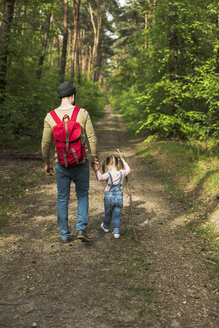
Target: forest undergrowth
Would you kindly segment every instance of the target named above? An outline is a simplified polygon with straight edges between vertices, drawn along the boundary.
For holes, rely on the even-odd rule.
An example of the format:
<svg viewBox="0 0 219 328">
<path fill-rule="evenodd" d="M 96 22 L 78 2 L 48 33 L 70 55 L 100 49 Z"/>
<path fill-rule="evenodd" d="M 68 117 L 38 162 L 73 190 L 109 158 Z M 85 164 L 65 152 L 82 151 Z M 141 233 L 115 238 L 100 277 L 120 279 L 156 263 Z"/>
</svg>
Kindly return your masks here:
<svg viewBox="0 0 219 328">
<path fill-rule="evenodd" d="M 201 244 L 203 253 L 207 260 L 208 267 L 219 277 L 219 208 L 218 204 L 219 194 L 219 161 L 217 152 L 210 152 L 201 144 L 196 143 L 192 144 L 175 140 L 160 140 L 153 142 L 142 142 L 137 149 L 137 154 L 143 155 L 145 160 L 158 175 L 163 183 L 165 188 L 172 198 L 184 204 L 187 209 L 187 217 L 184 221 L 186 227 L 192 231 L 197 237 L 197 242 Z"/>
<path fill-rule="evenodd" d="M 87 245 L 76 240 L 66 247 L 60 243 L 59 232 L 56 216 L 57 191 L 55 177 L 45 177 L 39 151 L 25 150 L 18 149 L 12 156 L 9 150 L 2 152 L 5 158 L 1 160 L 1 202 L 9 205 L 10 209 L 5 209 L 6 220 L 1 227 L 0 241 L 1 247 L 2 286 L 1 321 L 4 327 L 20 327 L 65 328 L 72 327 L 72 322 L 75 328 L 97 327 L 110 328 L 142 328 L 147 327 L 216 328 L 218 323 L 217 308 L 216 262 L 215 257 L 216 251 L 210 248 L 205 235 L 202 243 L 197 231 L 193 232 L 185 226 L 192 207 L 186 200 L 175 195 L 165 183 L 162 162 L 168 164 L 173 174 L 181 155 L 185 156 L 185 149 L 177 156 L 172 149 L 172 161 L 168 150 L 167 141 L 146 145 L 139 140 L 129 138 L 120 114 L 113 111 L 109 105 L 105 107 L 105 116 L 95 126 L 99 143 L 99 154 L 101 162 L 109 153 L 114 153 L 118 147 L 132 169 L 128 182 L 132 192 L 134 221 L 139 241 L 135 241 L 131 223 L 130 205 L 126 187 L 124 184 L 124 206 L 121 219 L 121 238 L 115 241 L 111 233 L 104 233 L 100 227 L 104 211 L 103 202 L 104 185 L 97 181 L 93 171 L 90 177 L 90 202 L 88 232 L 93 241 Z M 74 236 L 76 219 L 76 197 L 73 189 L 69 205 L 69 224 L 72 236 Z M 166 175 L 170 185 L 170 172 Z"/>
<path fill-rule="evenodd" d="M 146 163 L 150 165 L 151 169 L 158 175 L 170 197 L 183 204 L 187 209 L 187 217 L 184 223 L 186 227 L 194 233 L 197 237 L 197 242 L 202 244 L 203 256 L 207 257 L 207 266 L 217 275 L 219 275 L 219 243 L 218 234 L 219 230 L 218 213 L 219 185 L 218 187 L 219 175 L 219 163 L 217 154 L 213 153 L 209 153 L 199 145 L 193 145 L 175 140 L 161 140 L 153 142 L 140 142 L 135 154 L 143 156 Z M 7 224 L 8 220 L 19 214 L 19 202 L 28 195 L 29 190 L 45 179 L 44 172 L 38 163 L 42 163 L 40 150 L 38 145 L 24 144 L 17 152 L 22 156 L 35 156 L 38 161 L 32 162 L 27 172 L 25 164 L 20 165 L 15 169 L 13 165 L 2 168 L 1 176 L 0 203 L 0 226 Z M 114 128 L 118 129 L 118 113 L 114 114 Z M 1 151 L 7 157 L 10 153 L 10 149 Z M 34 155 L 31 149 L 35 149 Z"/>
</svg>

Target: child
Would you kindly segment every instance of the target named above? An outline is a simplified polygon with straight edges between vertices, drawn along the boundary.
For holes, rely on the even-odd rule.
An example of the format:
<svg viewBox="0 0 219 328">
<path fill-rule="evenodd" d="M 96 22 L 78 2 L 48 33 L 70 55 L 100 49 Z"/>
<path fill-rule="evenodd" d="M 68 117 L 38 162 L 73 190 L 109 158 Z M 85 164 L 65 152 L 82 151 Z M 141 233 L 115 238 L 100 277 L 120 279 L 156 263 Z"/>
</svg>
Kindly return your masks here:
<svg viewBox="0 0 219 328">
<path fill-rule="evenodd" d="M 122 184 L 125 176 L 129 174 L 131 170 L 126 162 L 122 157 L 120 161 L 120 159 L 113 155 L 109 155 L 103 163 L 102 167 L 103 171 L 103 174 L 100 173 L 98 165 L 94 165 L 94 169 L 97 179 L 101 181 L 106 180 L 106 186 L 104 192 L 104 203 L 105 213 L 103 222 L 101 223 L 101 227 L 104 232 L 109 232 L 110 225 L 112 216 L 113 217 L 114 227 L 113 233 L 115 238 L 120 238 L 120 216 L 121 210 L 123 206 L 123 199 Z M 119 170 L 120 164 L 121 163 L 122 170 Z"/>
</svg>

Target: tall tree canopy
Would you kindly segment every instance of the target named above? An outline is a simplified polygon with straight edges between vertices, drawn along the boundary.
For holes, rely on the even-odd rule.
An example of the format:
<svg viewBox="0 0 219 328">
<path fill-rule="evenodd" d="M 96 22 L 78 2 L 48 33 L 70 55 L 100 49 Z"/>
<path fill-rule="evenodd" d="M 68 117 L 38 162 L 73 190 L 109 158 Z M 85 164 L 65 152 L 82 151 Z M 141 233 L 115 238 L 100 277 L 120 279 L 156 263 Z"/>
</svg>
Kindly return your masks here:
<svg viewBox="0 0 219 328">
<path fill-rule="evenodd" d="M 94 115 L 98 116 L 102 109 L 104 102 L 102 88 L 106 89 L 114 107 L 121 110 L 133 130 L 154 136 L 204 139 L 210 137 L 218 137 L 218 61 L 218 9 L 216 0 L 128 0 L 123 8 L 118 0 L 37 0 L 33 1 L 21 0 L 4 0 L 1 2 L 0 23 L 1 34 L 0 41 L 0 54 L 1 138 L 3 142 L 9 139 L 34 137 L 41 132 L 42 120 L 46 112 L 58 104 L 56 90 L 60 81 L 70 80 L 80 86 L 78 94 L 81 106 L 85 107 Z"/>
<path fill-rule="evenodd" d="M 112 39 L 109 35 L 113 29 L 113 19 L 108 19 L 119 15 L 119 6 L 116 0 L 110 2 L 97 0 L 42 0 L 28 1 L 4 0 L 1 5 L 0 22 L 1 29 L 0 48 L 0 65 L 1 69 L 0 78 L 1 110 L 1 140 L 5 141 L 36 136 L 41 132 L 42 120 L 44 116 L 52 107 L 57 105 L 57 85 L 64 80 L 70 80 L 80 86 L 78 96 L 81 105 L 87 108 L 93 116 L 97 116 L 103 111 L 104 97 L 99 85 L 103 82 L 105 68 L 112 53 L 109 49 L 112 43 Z"/>
<path fill-rule="evenodd" d="M 114 46 L 115 55 L 113 61 L 114 73 L 111 82 L 113 86 L 113 102 L 116 107 L 120 108 L 133 128 L 139 131 L 143 131 L 149 135 L 169 137 L 194 138 L 204 139 L 209 136 L 218 137 L 218 121 L 219 117 L 218 106 L 219 85 L 218 80 L 218 20 L 217 1 L 185 0 L 130 0 L 116 23 L 118 37 Z"/>
</svg>

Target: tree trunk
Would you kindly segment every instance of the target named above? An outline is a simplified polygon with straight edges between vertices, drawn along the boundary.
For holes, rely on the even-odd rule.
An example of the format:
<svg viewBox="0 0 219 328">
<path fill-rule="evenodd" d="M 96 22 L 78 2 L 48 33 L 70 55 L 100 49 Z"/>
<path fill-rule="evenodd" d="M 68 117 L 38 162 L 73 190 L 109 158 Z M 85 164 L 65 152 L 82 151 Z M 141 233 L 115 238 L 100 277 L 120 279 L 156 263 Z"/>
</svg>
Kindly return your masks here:
<svg viewBox="0 0 219 328">
<path fill-rule="evenodd" d="M 170 51 L 169 64 L 169 70 L 171 78 L 171 80 L 175 80 L 178 72 L 177 58 L 178 44 L 176 28 L 177 19 L 177 15 L 176 10 L 174 7 L 174 0 L 171 1 L 170 10 L 172 14 L 169 18 L 169 47 Z"/>
<path fill-rule="evenodd" d="M 68 46 L 69 44 L 68 48 L 68 52 L 67 57 L 69 64 L 71 61 L 72 48 L 73 36 L 73 30 L 69 30 L 68 35 Z M 71 67 L 70 65 L 70 69 L 71 71 Z"/>
<path fill-rule="evenodd" d="M 24 37 L 25 29 L 26 15 L 26 4 L 24 4 L 24 6 L 22 8 L 22 14 L 23 12 L 22 19 L 22 28 L 21 33 Z"/>
<path fill-rule="evenodd" d="M 14 7 L 15 0 L 6 0 L 4 3 L 3 13 L 3 17 L 0 29 L 0 102 L 4 101 L 4 97 L 6 85 L 7 62 L 8 54 L 8 46 L 10 34 L 10 28 L 13 17 Z"/>
<path fill-rule="evenodd" d="M 61 49 L 59 37 L 58 35 L 56 38 L 56 46 L 58 55 L 57 62 L 57 67 L 61 66 L 61 59 L 60 61 L 61 57 Z"/>
<path fill-rule="evenodd" d="M 175 0 L 171 0 L 170 3 L 170 11 L 172 14 L 169 18 L 169 48 L 170 52 L 169 61 L 169 66 L 170 80 L 173 82 L 177 80 L 178 68 L 177 54 L 178 50 L 178 41 L 176 28 L 177 18 L 177 12 L 175 6 L 174 7 Z M 176 99 L 173 98 L 172 103 L 171 109 L 172 115 L 174 115 L 176 111 Z"/>
<path fill-rule="evenodd" d="M 47 46 L 49 35 L 50 29 L 51 13 L 51 11 L 47 17 L 45 27 L 45 37 L 44 39 L 42 53 L 39 60 L 39 66 L 37 72 L 37 79 L 39 79 L 40 80 L 42 72 L 42 69 L 45 57 Z"/>
<path fill-rule="evenodd" d="M 68 33 L 68 0 L 64 0 L 64 27 L 63 36 L 62 53 L 61 59 L 60 76 L 60 83 L 64 82 L 65 73 L 66 59 L 67 51 Z"/>
<path fill-rule="evenodd" d="M 74 28 L 73 39 L 72 49 L 71 64 L 71 78 L 73 81 L 74 77 L 75 70 L 77 59 L 76 60 L 77 53 L 77 43 L 79 27 L 80 12 L 80 8 L 81 0 L 77 0 L 79 1 L 77 3 L 76 0 L 73 0 L 73 24 Z"/>
<path fill-rule="evenodd" d="M 92 54 L 92 49 L 90 44 L 88 47 L 89 51 L 88 49 L 89 53 L 88 66 L 87 74 L 88 72 L 88 78 L 90 78 L 91 68 Z"/>
<path fill-rule="evenodd" d="M 83 75 L 86 71 L 87 61 L 88 53 L 88 49 L 84 47 L 83 46 L 82 53 L 82 64 L 81 71 Z"/>
<path fill-rule="evenodd" d="M 217 50 L 217 59 L 216 70 L 215 70 L 218 75 L 219 73 L 219 47 Z"/>
<path fill-rule="evenodd" d="M 97 26 L 96 26 L 94 21 L 93 12 L 90 1 L 89 2 L 89 8 L 94 35 L 94 39 L 92 57 L 92 62 L 94 70 L 94 74 L 93 79 L 94 82 L 98 80 L 97 77 L 96 71 L 98 63 L 98 49 L 100 37 L 100 33 L 102 24 L 102 19 L 100 7 L 100 0 L 98 0 L 97 9 Z"/>
<path fill-rule="evenodd" d="M 81 70 L 82 74 L 85 74 L 86 72 L 88 60 L 89 54 L 89 44 L 88 42 L 82 46 L 81 63 Z M 85 36 L 85 32 L 83 29 L 82 34 L 82 39 L 83 41 Z"/>
<path fill-rule="evenodd" d="M 59 36 L 55 36 L 51 38 L 50 47 L 50 65 L 60 67 L 61 63 L 60 58 L 61 60 L 61 52 Z M 53 11 L 51 17 L 51 21 L 50 25 L 52 29 L 52 31 L 55 31 L 57 29 L 57 25 Z"/>
<path fill-rule="evenodd" d="M 80 60 L 79 47 L 77 50 L 77 81 L 80 86 L 81 79 L 80 64 Z"/>
<path fill-rule="evenodd" d="M 94 76 L 94 80 L 95 82 L 100 80 L 101 72 L 102 60 L 102 56 L 104 44 L 103 35 L 101 35 L 101 38 L 102 40 L 99 45 L 97 54 L 97 58 L 95 67 Z"/>
<path fill-rule="evenodd" d="M 147 5 L 148 3 L 148 9 L 144 12 L 145 16 L 145 45 L 145 49 L 148 49 L 149 47 L 149 43 L 148 32 L 152 24 L 155 24 L 155 20 L 153 16 L 154 7 L 156 6 L 156 1 L 154 0 L 148 0 Z"/>
</svg>

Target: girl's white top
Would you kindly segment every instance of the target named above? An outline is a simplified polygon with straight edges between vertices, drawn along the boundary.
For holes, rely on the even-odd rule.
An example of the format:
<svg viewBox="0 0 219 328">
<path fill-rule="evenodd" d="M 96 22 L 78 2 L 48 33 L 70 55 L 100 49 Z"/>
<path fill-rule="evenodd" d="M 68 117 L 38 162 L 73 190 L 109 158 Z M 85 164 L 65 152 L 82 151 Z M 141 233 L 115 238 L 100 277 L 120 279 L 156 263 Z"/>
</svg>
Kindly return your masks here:
<svg viewBox="0 0 219 328">
<path fill-rule="evenodd" d="M 99 169 L 95 172 L 95 173 L 98 180 L 101 181 L 106 180 L 106 184 L 107 183 L 104 191 L 108 191 L 110 190 L 110 186 L 107 185 L 111 183 L 111 182 L 109 173 L 107 172 L 103 174 L 102 175 Z M 122 159 L 124 166 L 124 170 L 120 170 L 122 171 L 122 179 L 121 184 L 123 183 L 124 177 L 126 177 L 131 171 L 130 167 L 124 159 Z M 114 169 L 110 171 L 110 172 L 112 176 L 113 182 L 113 184 L 117 184 L 119 183 L 120 175 L 120 171 L 118 171 L 115 169 Z M 121 188 L 122 190 L 122 185 Z"/>
</svg>

